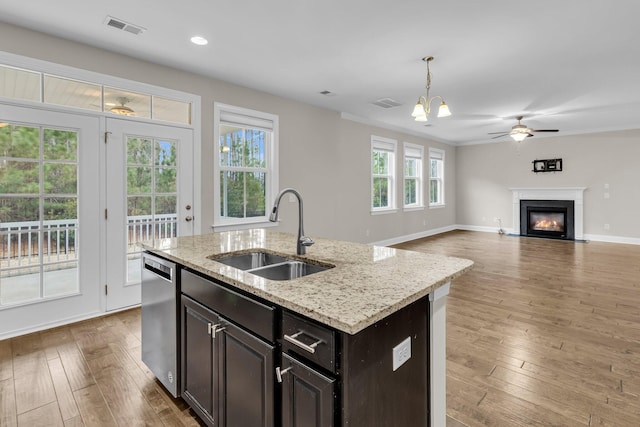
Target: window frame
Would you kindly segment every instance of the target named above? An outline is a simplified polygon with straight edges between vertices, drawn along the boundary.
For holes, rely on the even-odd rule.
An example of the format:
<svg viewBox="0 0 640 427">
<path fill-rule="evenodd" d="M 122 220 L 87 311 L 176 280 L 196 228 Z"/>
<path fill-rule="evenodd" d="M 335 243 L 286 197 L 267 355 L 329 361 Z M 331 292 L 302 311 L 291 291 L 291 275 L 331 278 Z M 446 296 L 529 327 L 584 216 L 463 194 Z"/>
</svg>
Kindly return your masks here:
<svg viewBox="0 0 640 427">
<path fill-rule="evenodd" d="M 420 145 L 404 142 L 403 146 L 403 206 L 405 211 L 418 210 L 424 209 L 423 173 L 424 165 L 424 147 Z M 414 203 L 407 204 L 406 201 L 407 192 L 406 183 L 408 179 L 416 180 L 416 202 Z M 416 160 L 416 175 L 408 177 L 406 173 L 406 163 L 408 159 Z"/>
<path fill-rule="evenodd" d="M 278 191 L 279 179 L 278 155 L 279 135 L 279 116 L 274 114 L 221 103 L 214 102 L 214 136 L 213 171 L 214 189 L 213 193 L 214 199 L 214 215 L 212 227 L 214 231 L 221 231 L 273 226 L 278 225 L 269 221 L 270 208 Z M 220 125 L 226 123 L 243 127 L 270 130 L 272 134 L 271 141 L 265 143 L 265 153 L 266 167 L 257 171 L 266 173 L 265 186 L 265 212 L 263 216 L 236 218 L 223 217 L 220 212 L 221 208 L 219 176 L 221 171 L 228 170 L 220 165 Z M 235 169 L 244 172 L 251 172 L 252 168 L 243 167 Z M 224 120 L 224 115 L 232 117 L 234 121 Z"/>
<path fill-rule="evenodd" d="M 371 194 L 370 207 L 372 215 L 380 214 L 393 213 L 397 212 L 396 195 L 396 171 L 397 141 L 392 139 L 371 135 L 371 146 L 369 158 L 370 164 L 370 177 L 371 175 L 370 188 Z M 387 206 L 379 207 L 374 207 L 374 180 L 377 178 L 384 178 L 386 177 L 388 181 L 388 202 Z M 389 153 L 388 170 L 386 174 L 374 174 L 373 157 L 375 151 Z"/>
<path fill-rule="evenodd" d="M 445 151 L 437 148 L 429 148 L 429 207 L 434 208 L 445 207 Z M 431 192 L 432 182 L 434 181 L 438 183 L 439 193 L 439 197 L 437 201 L 433 202 L 431 201 L 432 197 Z M 437 160 L 441 165 L 438 176 L 432 178 L 432 161 Z"/>
</svg>

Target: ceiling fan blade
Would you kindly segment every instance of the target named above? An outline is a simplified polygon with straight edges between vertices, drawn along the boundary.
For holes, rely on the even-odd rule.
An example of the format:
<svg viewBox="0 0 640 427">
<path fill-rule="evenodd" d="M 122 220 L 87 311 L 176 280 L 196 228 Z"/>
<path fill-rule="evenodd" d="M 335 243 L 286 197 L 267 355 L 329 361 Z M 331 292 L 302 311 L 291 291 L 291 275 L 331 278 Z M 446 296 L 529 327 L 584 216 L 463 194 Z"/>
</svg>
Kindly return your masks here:
<svg viewBox="0 0 640 427">
<path fill-rule="evenodd" d="M 509 135 L 509 133 L 503 133 L 503 134 L 490 138 L 492 139 L 496 139 Z"/>
<path fill-rule="evenodd" d="M 528 137 L 532 137 L 535 136 L 531 133 L 528 133 L 527 136 Z"/>
<path fill-rule="evenodd" d="M 544 129 L 538 130 L 530 129 L 530 132 L 557 132 L 560 130 L 556 129 Z"/>
</svg>

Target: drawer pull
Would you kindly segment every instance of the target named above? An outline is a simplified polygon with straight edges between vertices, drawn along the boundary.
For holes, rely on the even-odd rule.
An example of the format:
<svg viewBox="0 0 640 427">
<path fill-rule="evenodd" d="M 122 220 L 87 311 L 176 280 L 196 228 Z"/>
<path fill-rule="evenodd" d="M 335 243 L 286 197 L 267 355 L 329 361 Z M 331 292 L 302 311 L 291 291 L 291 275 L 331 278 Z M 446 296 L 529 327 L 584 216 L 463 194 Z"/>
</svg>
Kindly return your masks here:
<svg viewBox="0 0 640 427">
<path fill-rule="evenodd" d="M 285 334 L 284 337 L 285 340 L 299 347 L 312 354 L 315 354 L 315 348 L 320 344 L 325 342 L 320 339 L 313 343 L 308 345 L 298 340 L 297 337 L 303 334 L 305 331 L 300 331 L 290 336 Z"/>
</svg>

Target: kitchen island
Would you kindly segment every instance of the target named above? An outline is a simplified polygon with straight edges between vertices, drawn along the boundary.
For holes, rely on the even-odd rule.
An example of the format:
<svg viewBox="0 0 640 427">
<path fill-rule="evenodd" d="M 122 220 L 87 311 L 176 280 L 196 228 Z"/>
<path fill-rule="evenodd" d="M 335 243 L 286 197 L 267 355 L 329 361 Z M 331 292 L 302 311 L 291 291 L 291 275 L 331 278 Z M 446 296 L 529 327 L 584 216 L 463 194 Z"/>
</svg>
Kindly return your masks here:
<svg viewBox="0 0 640 427">
<path fill-rule="evenodd" d="M 317 239 L 315 244 L 304 257 L 295 255 L 296 239 L 295 235 L 262 229 L 253 229 L 159 240 L 142 244 L 146 251 L 175 262 L 183 268 L 183 280 L 211 280 L 211 284 L 238 293 L 239 297 L 254 298 L 262 306 L 273 308 L 274 329 L 272 341 L 272 356 L 264 360 L 275 365 L 275 375 L 279 383 L 283 378 L 301 378 L 305 375 L 293 375 L 293 366 L 308 359 L 319 375 L 332 383 L 335 418 L 321 425 L 357 425 L 364 416 L 364 406 L 382 426 L 394 424 L 382 421 L 384 416 L 397 417 L 392 409 L 385 407 L 384 396 L 404 395 L 403 402 L 395 402 L 388 405 L 412 405 L 411 400 L 417 401 L 416 410 L 424 413 L 425 420 L 413 425 L 446 426 L 446 328 L 446 298 L 451 280 L 467 271 L 474 264 L 469 260 L 326 239 Z M 257 249 L 333 268 L 292 280 L 270 280 L 216 261 L 223 254 L 251 252 Z M 331 358 L 326 361 L 313 352 L 318 344 L 331 344 Z M 289 329 L 307 339 L 308 354 L 296 347 L 296 334 L 287 334 Z M 280 401 L 283 412 L 296 413 L 285 397 L 273 399 L 277 407 Z M 410 389 L 412 377 L 424 378 L 425 388 L 420 382 L 411 390 L 398 390 L 404 385 Z M 285 415 L 270 415 L 278 424 L 288 425 Z M 378 393 L 370 390 L 376 386 L 376 381 L 384 381 L 376 387 L 389 389 Z M 227 315 L 219 317 L 233 327 L 235 322 Z M 200 284 L 193 288 L 183 283 L 183 289 L 203 289 Z M 190 309 L 183 304 L 182 321 Z M 191 295 L 182 294 L 189 307 Z M 183 354 L 185 350 L 185 330 L 183 325 Z M 271 338 L 258 334 L 268 344 Z M 406 408 L 399 408 L 396 413 L 407 413 Z"/>
</svg>

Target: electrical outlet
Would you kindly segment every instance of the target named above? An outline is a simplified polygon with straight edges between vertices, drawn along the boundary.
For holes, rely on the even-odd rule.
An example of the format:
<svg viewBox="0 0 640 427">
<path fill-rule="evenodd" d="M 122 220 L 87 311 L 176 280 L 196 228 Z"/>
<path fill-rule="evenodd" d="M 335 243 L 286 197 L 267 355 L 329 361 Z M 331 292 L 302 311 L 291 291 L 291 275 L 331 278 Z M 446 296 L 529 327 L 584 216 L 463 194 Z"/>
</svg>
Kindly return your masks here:
<svg viewBox="0 0 640 427">
<path fill-rule="evenodd" d="M 289 202 L 292 203 L 296 202 L 296 198 L 294 194 L 289 194 Z"/>
<path fill-rule="evenodd" d="M 604 230 L 610 230 L 610 224 L 604 224 Z"/>
<path fill-rule="evenodd" d="M 610 193 L 606 192 L 604 194 L 604 199 L 609 199 L 610 197 Z"/>
<path fill-rule="evenodd" d="M 370 235 L 370 230 L 368 229 L 366 229 L 365 233 L 368 238 Z"/>
<path fill-rule="evenodd" d="M 399 344 L 393 348 L 393 371 L 395 371 L 402 365 L 408 361 L 411 357 L 411 339 L 412 338 L 408 337 Z"/>
</svg>

